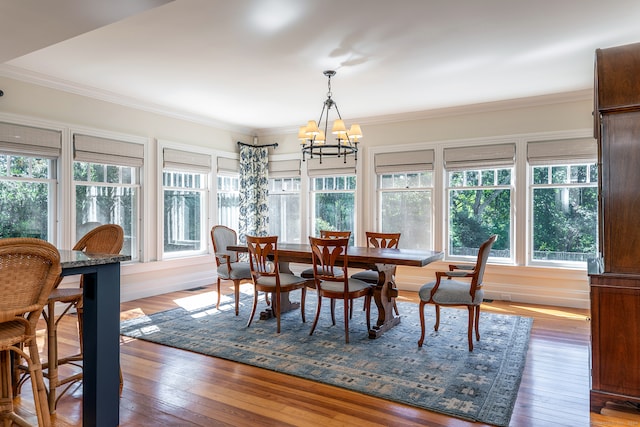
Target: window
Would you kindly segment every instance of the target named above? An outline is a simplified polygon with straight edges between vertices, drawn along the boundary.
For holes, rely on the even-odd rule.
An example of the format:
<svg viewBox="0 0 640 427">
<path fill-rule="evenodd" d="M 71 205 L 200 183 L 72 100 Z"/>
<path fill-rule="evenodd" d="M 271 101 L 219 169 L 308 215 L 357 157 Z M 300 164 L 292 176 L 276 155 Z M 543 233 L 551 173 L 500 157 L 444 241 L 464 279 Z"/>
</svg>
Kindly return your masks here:
<svg viewBox="0 0 640 427">
<path fill-rule="evenodd" d="M 301 243 L 301 222 L 300 187 L 301 181 L 298 176 L 297 178 L 273 178 L 269 179 L 269 234 L 279 236 L 279 242 L 296 243 Z"/>
<path fill-rule="evenodd" d="M 394 173 L 378 175 L 380 226 L 381 232 L 401 232 L 400 247 L 411 249 L 430 249 L 432 245 L 432 171 L 426 172 Z"/>
<path fill-rule="evenodd" d="M 433 184 L 432 179 L 433 171 L 434 150 L 419 150 L 415 151 L 383 153 L 376 154 L 374 160 L 378 183 L 378 229 L 382 232 L 401 232 L 399 247 L 413 249 L 431 249 L 433 241 L 432 208 Z"/>
<path fill-rule="evenodd" d="M 217 187 L 218 191 L 217 195 L 218 207 L 218 224 L 226 226 L 235 230 L 238 230 L 239 226 L 239 178 L 237 175 L 233 176 L 229 175 L 218 175 L 217 180 Z"/>
<path fill-rule="evenodd" d="M 597 177 L 597 164 L 582 164 L 538 166 L 532 167 L 532 261 L 547 261 L 567 263 L 576 262 L 586 263 L 587 259 L 596 256 L 597 248 L 597 212 L 598 200 Z"/>
<path fill-rule="evenodd" d="M 531 234 L 529 254 L 529 261 L 533 263 L 585 267 L 588 258 L 596 257 L 598 240 L 597 231 L 598 193 L 597 144 L 594 138 L 577 138 L 560 140 L 527 142 L 527 159 L 530 165 L 530 198 Z"/>
<path fill-rule="evenodd" d="M 75 193 L 76 217 L 76 241 L 97 225 L 111 223 L 120 225 L 124 231 L 124 243 L 121 253 L 131 256 L 132 260 L 139 260 L 139 232 L 140 176 L 144 158 L 144 144 L 135 143 L 81 134 L 73 134 L 74 149 L 73 182 Z"/>
<path fill-rule="evenodd" d="M 5 154 L 0 154 L 0 238 L 11 237 L 32 237 L 50 241 L 54 240 L 52 234 L 54 224 L 56 176 L 55 160 L 43 158 Z"/>
<path fill-rule="evenodd" d="M 206 175 L 198 173 L 167 171 L 163 172 L 164 225 L 164 253 L 202 252 L 205 248 L 205 240 L 203 236 L 203 232 L 205 213 L 205 207 Z"/>
<path fill-rule="evenodd" d="M 163 152 L 163 251 L 165 255 L 174 256 L 182 256 L 201 253 L 206 251 L 208 241 L 205 228 L 207 215 L 206 202 L 208 175 L 211 171 L 211 155 L 164 147 Z"/>
<path fill-rule="evenodd" d="M 352 231 L 350 242 L 353 244 L 355 237 L 353 231 L 355 230 L 356 220 L 355 200 L 356 180 L 355 175 L 344 175 L 342 176 L 333 176 L 317 177 L 311 178 L 311 204 L 312 210 L 311 214 L 312 222 L 311 227 L 315 236 L 319 236 L 320 230 L 325 230 Z"/>
<path fill-rule="evenodd" d="M 121 253 L 131 256 L 133 260 L 138 259 L 138 240 L 139 196 L 140 192 L 139 175 L 139 168 L 127 166 L 121 166 L 75 161 L 73 165 L 73 175 L 76 203 L 76 241 L 94 227 L 101 224 L 118 224 L 123 228 L 125 237 Z"/>
<path fill-rule="evenodd" d="M 0 122 L 0 237 L 34 237 L 56 243 L 55 233 L 56 215 L 57 161 L 61 151 L 61 132 L 53 130 Z"/>
<path fill-rule="evenodd" d="M 512 168 L 507 169 L 485 169 L 452 171 L 448 172 L 449 228 L 449 255 L 476 257 L 481 244 L 491 235 L 495 234 L 499 236 L 491 251 L 491 256 L 506 259 L 511 259 L 511 251 L 510 247 L 512 222 Z"/>
<path fill-rule="evenodd" d="M 513 193 L 513 173 L 515 161 L 515 144 L 511 143 L 450 148 L 444 149 L 444 160 L 447 179 L 448 235 L 447 256 L 476 258 L 480 246 L 490 235 L 497 234 L 498 238 L 492 248 L 490 256 L 497 260 L 509 261 L 513 260 L 512 241 L 512 231 L 514 226 Z"/>
</svg>

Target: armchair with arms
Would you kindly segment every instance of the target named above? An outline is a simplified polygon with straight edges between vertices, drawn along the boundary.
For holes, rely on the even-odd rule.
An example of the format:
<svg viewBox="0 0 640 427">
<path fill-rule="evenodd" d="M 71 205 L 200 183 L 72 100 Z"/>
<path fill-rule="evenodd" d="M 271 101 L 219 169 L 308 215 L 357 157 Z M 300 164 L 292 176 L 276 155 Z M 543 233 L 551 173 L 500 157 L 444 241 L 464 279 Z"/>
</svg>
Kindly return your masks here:
<svg viewBox="0 0 640 427">
<path fill-rule="evenodd" d="M 468 339 L 469 351 L 473 351 L 473 334 L 475 330 L 476 340 L 480 340 L 479 327 L 480 308 L 484 295 L 482 287 L 484 273 L 491 248 L 498 236 L 494 235 L 484 242 L 480 247 L 475 265 L 449 265 L 449 271 L 442 271 L 436 272 L 436 280 L 423 285 L 419 291 L 420 303 L 419 311 L 421 328 L 421 335 L 417 346 L 422 347 L 425 336 L 425 327 L 424 308 L 426 304 L 434 304 L 436 314 L 435 331 L 439 329 L 440 315 L 440 306 L 466 306 L 469 314 L 468 327 Z M 470 281 L 452 280 L 466 278 Z"/>
</svg>

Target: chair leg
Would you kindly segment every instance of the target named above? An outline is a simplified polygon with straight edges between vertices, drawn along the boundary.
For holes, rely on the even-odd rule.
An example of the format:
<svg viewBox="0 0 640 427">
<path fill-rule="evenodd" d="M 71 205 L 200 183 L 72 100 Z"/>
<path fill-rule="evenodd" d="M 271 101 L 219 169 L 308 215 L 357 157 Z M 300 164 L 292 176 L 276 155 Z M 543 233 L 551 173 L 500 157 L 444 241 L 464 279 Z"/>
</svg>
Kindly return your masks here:
<svg viewBox="0 0 640 427">
<path fill-rule="evenodd" d="M 479 304 L 478 306 L 475 306 L 475 324 L 476 340 L 478 341 L 480 340 L 479 327 L 480 308 Z"/>
<path fill-rule="evenodd" d="M 319 293 L 317 296 L 317 304 L 316 313 L 313 324 L 311 328 L 309 336 L 310 335 L 312 335 L 315 329 L 319 319 L 320 315 L 322 299 L 322 297 Z"/>
<path fill-rule="evenodd" d="M 365 296 L 365 303 L 366 305 L 365 310 L 366 314 L 367 330 L 367 334 L 371 329 L 370 313 L 371 307 L 371 297 L 372 296 L 369 295 Z"/>
<path fill-rule="evenodd" d="M 350 307 L 352 307 L 352 304 L 351 304 L 353 300 L 350 300 L 345 297 L 343 301 L 344 311 L 344 316 L 345 338 L 345 343 L 348 344 L 349 342 L 349 319 Z M 334 301 L 336 300 L 331 300 Z"/>
<path fill-rule="evenodd" d="M 435 307 L 436 321 L 434 326 L 434 330 L 438 332 L 440 320 L 440 306 L 436 304 Z"/>
<path fill-rule="evenodd" d="M 420 338 L 418 342 L 418 347 L 422 347 L 424 341 L 425 335 L 425 323 L 424 312 L 424 308 L 426 304 L 425 302 L 421 301 L 419 307 L 420 324 L 421 328 L 421 334 Z"/>
<path fill-rule="evenodd" d="M 305 307 L 306 299 L 306 287 L 302 287 L 301 290 L 301 306 L 300 306 L 302 321 L 304 323 L 306 323 Z"/>
<path fill-rule="evenodd" d="M 252 309 L 247 325 L 248 328 L 250 326 L 254 317 L 257 306 L 257 304 L 259 296 L 257 290 L 254 289 L 254 295 L 253 300 Z"/>
<path fill-rule="evenodd" d="M 235 309 L 235 315 L 238 316 L 239 314 L 239 310 L 240 290 L 240 282 L 239 280 L 235 280 L 233 281 L 234 285 L 234 289 Z"/>
<path fill-rule="evenodd" d="M 217 279 L 217 296 L 216 309 L 219 309 L 221 298 L 221 280 L 219 276 Z"/>
<path fill-rule="evenodd" d="M 469 352 L 473 351 L 473 337 L 474 321 L 475 317 L 474 310 L 474 306 L 468 306 L 468 312 L 469 316 L 468 323 L 468 334 Z"/>
<path fill-rule="evenodd" d="M 272 307 L 273 311 L 276 317 L 277 325 L 277 333 L 279 334 L 281 330 L 281 294 L 278 292 L 274 292 L 272 298 L 273 302 Z"/>
<path fill-rule="evenodd" d="M 30 371 L 31 369 L 32 388 L 34 396 L 37 417 L 39 425 L 45 426 L 47 427 L 51 425 L 51 419 L 49 411 L 49 406 L 47 400 L 47 394 L 44 382 L 42 367 L 39 356 L 37 344 L 34 338 L 29 344 L 29 354 L 31 366 Z"/>
<path fill-rule="evenodd" d="M 331 299 L 331 312 L 332 324 L 335 325 L 336 325 L 335 314 L 335 299 Z"/>
<path fill-rule="evenodd" d="M 48 402 L 49 412 L 51 415 L 55 414 L 56 406 L 56 395 L 58 380 L 58 363 L 57 340 L 57 325 L 55 317 L 55 302 L 49 302 L 47 306 L 47 326 L 48 343 L 47 348 L 47 373 L 49 384 Z"/>
</svg>

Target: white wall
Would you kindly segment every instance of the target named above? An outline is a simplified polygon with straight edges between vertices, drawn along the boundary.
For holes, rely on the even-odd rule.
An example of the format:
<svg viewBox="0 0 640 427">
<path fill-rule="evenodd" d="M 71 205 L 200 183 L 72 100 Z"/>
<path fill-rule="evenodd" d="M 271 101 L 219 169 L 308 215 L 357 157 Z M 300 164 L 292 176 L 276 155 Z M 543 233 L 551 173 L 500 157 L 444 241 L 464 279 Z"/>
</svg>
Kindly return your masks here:
<svg viewBox="0 0 640 427">
<path fill-rule="evenodd" d="M 373 189 L 371 157 L 368 152 L 384 150 L 391 145 L 412 145 L 431 146 L 472 141 L 511 138 L 523 138 L 529 135 L 562 134 L 590 134 L 592 126 L 592 94 L 585 92 L 449 109 L 409 115 L 365 120 L 359 120 L 365 134 L 359 159 L 364 188 Z M 136 108 L 7 78 L 0 76 L 0 88 L 6 93 L 0 100 L 0 119 L 53 124 L 56 128 L 87 128 L 148 138 L 152 153 L 159 139 L 225 152 L 237 152 L 236 141 L 251 142 L 253 130 L 208 123 L 203 120 L 189 120 L 163 114 L 160 110 Z M 487 297 L 498 299 L 507 298 L 518 301 L 587 308 L 589 304 L 588 280 L 584 270 L 499 265 L 489 267 L 485 278 Z M 215 281 L 215 264 L 211 255 L 196 258 L 149 262 L 122 266 L 122 299 L 126 300 L 209 284 Z M 145 225 L 144 229 L 145 251 L 157 251 L 156 183 L 145 182 Z M 289 157 L 299 149 L 294 128 L 260 133 L 260 143 L 278 142 L 277 156 Z M 398 270 L 398 285 L 404 289 L 417 290 L 422 283 L 432 279 L 434 269 L 444 266 L 440 263 L 422 269 L 405 267 Z M 374 222 L 369 206 L 375 205 L 375 194 L 369 190 L 362 197 L 360 209 L 363 229 Z M 145 164 L 145 176 L 149 182 L 157 174 L 154 155 Z M 442 239 L 436 230 L 436 243 Z"/>
</svg>

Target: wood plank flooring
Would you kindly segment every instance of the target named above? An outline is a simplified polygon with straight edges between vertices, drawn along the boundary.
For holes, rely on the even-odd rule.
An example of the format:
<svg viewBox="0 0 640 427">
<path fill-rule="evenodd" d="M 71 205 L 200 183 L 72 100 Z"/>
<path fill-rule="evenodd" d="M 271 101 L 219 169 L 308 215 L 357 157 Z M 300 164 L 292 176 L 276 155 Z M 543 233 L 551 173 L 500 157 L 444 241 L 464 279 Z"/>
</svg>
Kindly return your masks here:
<svg viewBox="0 0 640 427">
<path fill-rule="evenodd" d="M 482 425 L 337 388 L 240 364 L 146 342 L 122 338 L 121 363 L 125 381 L 121 399 L 120 418 L 122 426 L 416 426 L 478 426 Z M 589 324 L 587 311 L 497 301 L 483 304 L 483 310 L 529 316 L 535 318 L 525 370 L 511 422 L 512 426 L 640 426 L 640 420 L 589 413 Z M 214 286 L 122 303 L 122 317 L 141 312 L 148 314 L 205 299 L 215 300 Z M 81 386 L 69 391 L 60 401 L 53 426 L 81 426 Z M 63 321 L 60 334 L 60 351 L 74 351 L 75 318 L 71 316 Z M 22 396 L 16 400 L 17 409 L 35 422 L 29 385 L 25 387 Z M 400 300 L 418 302 L 417 293 L 401 292 Z M 232 291 L 225 282 L 225 293 Z"/>
</svg>

